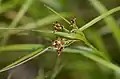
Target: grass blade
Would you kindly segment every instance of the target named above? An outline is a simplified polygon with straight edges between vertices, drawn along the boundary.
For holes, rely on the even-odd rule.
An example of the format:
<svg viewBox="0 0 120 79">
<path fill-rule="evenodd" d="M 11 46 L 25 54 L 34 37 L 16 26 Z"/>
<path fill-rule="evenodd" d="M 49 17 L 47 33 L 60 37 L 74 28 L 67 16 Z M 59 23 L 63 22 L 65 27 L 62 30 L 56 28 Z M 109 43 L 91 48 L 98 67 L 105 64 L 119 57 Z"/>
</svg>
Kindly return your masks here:
<svg viewBox="0 0 120 79">
<path fill-rule="evenodd" d="M 84 41 L 85 39 L 84 35 L 83 34 L 75 33 L 71 33 L 61 32 L 57 32 L 53 33 L 53 31 L 47 30 L 30 30 L 33 31 L 41 33 L 44 33 L 57 35 L 63 37 L 70 39 L 75 40 L 77 39 L 78 41 L 78 39 Z M 20 31 L 21 29 L 21 31 L 26 30 L 28 29 L 23 29 L 11 28 L 7 28 L 12 30 L 16 30 Z M 8 29 L 6 28 L 1 28 L 4 29 Z"/>
<path fill-rule="evenodd" d="M 60 17 L 66 22 L 69 24 L 71 24 L 67 19 L 62 16 L 54 10 L 48 6 L 46 5 L 44 6 L 47 8 Z"/>
<path fill-rule="evenodd" d="M 91 36 L 89 37 L 91 41 L 98 49 L 99 50 L 105 53 L 107 57 L 108 55 L 109 59 L 110 57 L 107 50 L 106 50 L 105 46 L 101 37 L 98 33 L 98 32 L 93 29 L 89 28 L 91 29 L 87 29 L 86 33 Z"/>
<path fill-rule="evenodd" d="M 23 51 L 30 50 L 34 50 L 38 48 L 42 48 L 41 47 L 43 48 L 45 46 L 38 44 L 16 44 L 14 45 L 10 45 L 4 46 L 0 46 L 0 53 L 4 51 Z"/>
<path fill-rule="evenodd" d="M 0 30 L 10 30 L 9 34 L 15 34 L 25 30 L 31 30 L 37 28 L 39 28 L 51 23 L 57 21 L 55 20 L 60 20 L 61 18 L 59 16 L 55 15 L 50 15 L 46 17 L 35 22 L 29 23 L 25 25 L 20 26 L 17 28 L 0 28 Z M 68 13 L 61 13 L 59 14 L 65 17 L 69 17 L 72 15 Z M 37 26 L 37 27 L 36 28 L 36 26 Z M 2 37 L 2 36 L 1 35 L 1 37 Z"/>
<path fill-rule="evenodd" d="M 75 33 L 71 33 L 61 32 L 57 32 L 53 33 L 52 31 L 43 31 L 39 30 L 35 30 L 33 31 L 39 32 L 51 34 L 54 34 L 68 39 L 76 40 L 80 40 L 85 41 L 86 39 L 84 35 L 83 34 Z"/>
<path fill-rule="evenodd" d="M 111 16 L 107 16 L 109 17 L 104 18 L 104 20 L 106 24 L 108 27 L 108 29 L 109 27 L 112 32 L 118 43 L 118 44 L 120 48 L 120 31 L 119 26 L 116 22 L 116 20 Z M 102 3 L 98 0 L 89 0 L 94 8 L 101 14 L 108 11 Z"/>
<path fill-rule="evenodd" d="M 48 50 L 50 48 L 48 47 L 44 49 L 43 48 L 39 48 L 39 49 L 23 57 L 11 64 L 7 66 L 0 70 L 0 72 L 2 72 L 13 68 L 25 63 L 34 58 L 42 54 Z"/>
<path fill-rule="evenodd" d="M 64 52 L 68 52 L 71 53 L 69 52 L 76 54 L 74 53 L 80 54 L 94 61 L 107 67 L 108 68 L 112 69 L 112 70 L 120 72 L 120 67 L 114 64 L 103 59 L 95 55 L 88 50 L 86 51 L 81 50 L 77 49 L 65 49 Z"/>
<path fill-rule="evenodd" d="M 82 35 L 75 33 L 70 33 L 60 32 L 56 32 L 55 34 L 69 39 L 77 40 L 78 39 L 84 41 L 85 39 L 86 38 Z"/>
<path fill-rule="evenodd" d="M 96 23 L 100 21 L 110 15 L 120 10 L 120 6 L 117 7 L 112 9 L 107 12 L 106 12 L 99 16 L 87 23 L 85 25 L 80 28 L 79 27 L 79 31 L 83 31 L 88 28 L 95 24 Z"/>
</svg>

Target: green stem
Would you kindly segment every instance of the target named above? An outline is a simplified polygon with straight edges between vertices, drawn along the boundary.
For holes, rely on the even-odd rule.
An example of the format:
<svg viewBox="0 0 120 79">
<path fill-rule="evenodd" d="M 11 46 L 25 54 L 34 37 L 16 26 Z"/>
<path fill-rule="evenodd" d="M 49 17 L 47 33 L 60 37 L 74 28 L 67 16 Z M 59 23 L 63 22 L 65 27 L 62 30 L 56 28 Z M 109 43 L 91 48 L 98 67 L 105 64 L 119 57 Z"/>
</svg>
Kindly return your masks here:
<svg viewBox="0 0 120 79">
<path fill-rule="evenodd" d="M 81 31 L 85 31 L 84 30 L 90 27 L 99 21 L 112 14 L 120 10 L 120 6 L 117 7 L 112 9 L 105 13 L 104 13 L 96 18 L 85 24 L 85 25 L 78 29 Z"/>
<path fill-rule="evenodd" d="M 71 24 L 67 19 L 62 16 L 54 10 L 48 6 L 46 5 L 44 5 L 44 6 L 53 12 L 60 17 L 69 24 Z"/>
<path fill-rule="evenodd" d="M 97 55 L 98 54 L 99 55 L 108 61 L 110 61 L 110 59 L 108 58 L 109 57 L 104 54 L 106 53 L 101 52 L 98 50 L 91 44 L 86 40 L 87 41 L 84 41 L 86 45 L 87 45 L 95 51 Z"/>
<path fill-rule="evenodd" d="M 60 61 L 60 56 L 58 56 L 56 61 L 55 64 L 55 68 L 54 66 L 53 72 L 50 79 L 55 79 L 56 75 L 58 74 L 58 70 L 60 67 L 61 59 Z"/>
</svg>

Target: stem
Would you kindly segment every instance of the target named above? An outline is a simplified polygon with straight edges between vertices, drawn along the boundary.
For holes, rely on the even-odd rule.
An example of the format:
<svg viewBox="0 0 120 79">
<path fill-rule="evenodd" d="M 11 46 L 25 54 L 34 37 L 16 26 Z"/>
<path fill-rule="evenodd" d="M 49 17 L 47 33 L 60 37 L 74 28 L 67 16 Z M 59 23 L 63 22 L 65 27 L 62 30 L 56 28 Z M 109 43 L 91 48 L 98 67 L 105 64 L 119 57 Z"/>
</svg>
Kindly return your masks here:
<svg viewBox="0 0 120 79">
<path fill-rule="evenodd" d="M 63 29 L 64 31 L 69 33 L 69 29 L 68 31 L 63 25 Z"/>
<path fill-rule="evenodd" d="M 108 58 L 109 57 L 104 54 L 106 53 L 101 52 L 98 50 L 91 44 L 86 40 L 87 41 L 84 41 L 86 45 L 87 45 L 93 49 L 96 53 L 97 54 L 99 55 L 108 61 L 110 61 L 110 59 Z"/>
<path fill-rule="evenodd" d="M 59 71 L 58 72 L 58 68 L 60 70 L 63 68 L 60 68 L 60 64 L 61 60 L 60 61 L 60 56 L 58 56 L 56 61 L 55 66 L 53 70 L 53 72 L 50 79 L 55 79 L 55 78 Z"/>
<path fill-rule="evenodd" d="M 71 24 L 67 19 L 62 16 L 54 10 L 48 6 L 47 5 L 43 5 L 47 8 L 60 17 L 69 24 Z"/>
<path fill-rule="evenodd" d="M 103 14 L 99 16 L 87 23 L 83 26 L 80 28 L 79 27 L 79 31 L 83 31 L 90 27 L 99 21 L 112 14 L 118 11 L 120 11 L 120 6 L 117 7 L 110 10 L 105 13 L 103 13 Z"/>
</svg>

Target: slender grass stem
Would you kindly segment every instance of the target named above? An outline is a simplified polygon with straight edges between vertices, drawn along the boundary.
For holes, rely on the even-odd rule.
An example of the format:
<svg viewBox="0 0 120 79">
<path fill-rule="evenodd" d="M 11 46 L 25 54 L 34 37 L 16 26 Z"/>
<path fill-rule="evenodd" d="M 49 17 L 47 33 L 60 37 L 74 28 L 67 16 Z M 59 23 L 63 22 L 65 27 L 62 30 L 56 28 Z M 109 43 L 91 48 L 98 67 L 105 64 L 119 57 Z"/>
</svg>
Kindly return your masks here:
<svg viewBox="0 0 120 79">
<path fill-rule="evenodd" d="M 106 12 L 94 19 L 87 23 L 83 26 L 80 28 L 79 27 L 79 31 L 83 31 L 90 27 L 99 21 L 112 14 L 118 11 L 120 11 L 120 6 L 117 7 L 112 9 L 107 12 Z"/>
<path fill-rule="evenodd" d="M 55 79 L 56 76 L 58 72 L 58 70 L 60 66 L 61 61 L 60 56 L 57 56 L 57 57 L 53 71 L 53 72 L 50 79 Z"/>
<path fill-rule="evenodd" d="M 69 24 L 71 24 L 67 19 L 62 16 L 54 10 L 48 6 L 46 5 L 44 5 L 44 6 L 53 12 L 57 15 L 61 17 L 63 20 Z"/>
</svg>

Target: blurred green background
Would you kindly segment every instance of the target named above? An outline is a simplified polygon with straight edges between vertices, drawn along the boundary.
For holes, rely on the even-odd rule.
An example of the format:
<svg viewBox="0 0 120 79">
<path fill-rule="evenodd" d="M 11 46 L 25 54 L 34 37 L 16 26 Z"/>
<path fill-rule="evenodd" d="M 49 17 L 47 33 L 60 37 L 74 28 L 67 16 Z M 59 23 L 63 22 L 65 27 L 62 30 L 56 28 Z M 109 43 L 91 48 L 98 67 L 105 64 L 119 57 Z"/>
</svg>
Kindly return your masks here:
<svg viewBox="0 0 120 79">
<path fill-rule="evenodd" d="M 111 9 L 116 8 L 114 7 L 120 6 L 120 0 L 0 0 L 0 67 L 1 69 L 22 57 L 30 53 L 40 47 L 36 45 L 43 45 L 46 47 L 50 45 L 55 38 L 53 35 L 45 33 L 41 33 L 30 31 L 31 30 L 53 30 L 53 24 L 55 21 L 59 21 L 61 23 L 67 28 L 69 29 L 69 27 L 67 23 L 54 13 L 47 9 L 44 5 L 47 5 L 56 11 L 69 20 L 71 20 L 71 18 L 75 16 L 77 18 L 76 22 L 77 22 L 78 27 L 80 27 L 84 25 L 96 17 L 106 12 Z M 111 59 L 112 60 L 110 61 L 119 66 L 120 64 L 120 11 L 119 11 L 102 20 L 102 21 L 98 22 L 91 27 L 85 30 L 84 32 L 87 38 L 93 46 L 94 46 L 99 50 L 108 54 Z M 120 79 L 120 73 L 114 71 L 85 57 L 78 54 L 64 53 L 62 55 L 61 61 L 60 61 L 62 65 L 60 70 L 60 72 L 58 68 L 58 73 L 55 79 Z M 52 79 L 51 76 L 54 70 L 54 66 L 57 59 L 57 53 L 55 52 L 51 52 L 49 51 L 30 61 L 29 62 L 15 68 L 11 70 L 0 73 L 0 79 Z M 81 47 L 85 46 L 86 47 L 83 42 L 75 42 L 69 47 Z M 12 30 L 2 29 L 4 28 L 15 28 L 30 29 L 28 30 L 21 31 L 19 30 Z M 26 50 L 24 51 L 19 48 L 23 48 L 28 49 L 21 45 L 27 45 L 25 46 L 31 48 L 31 50 Z"/>
</svg>

